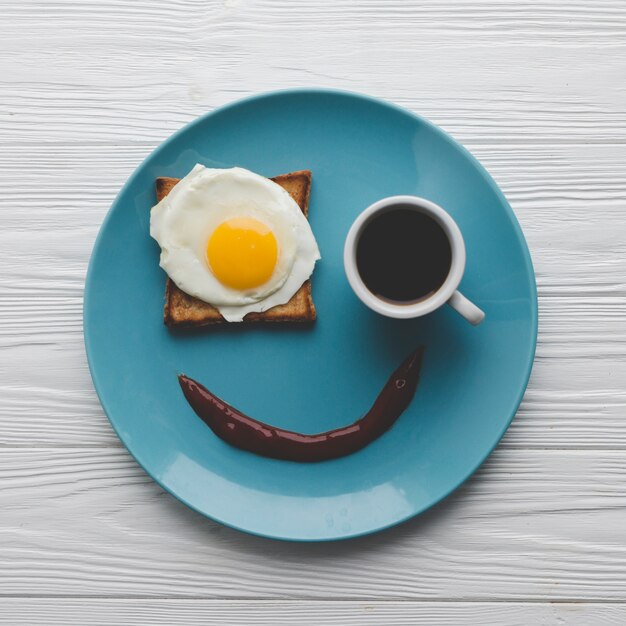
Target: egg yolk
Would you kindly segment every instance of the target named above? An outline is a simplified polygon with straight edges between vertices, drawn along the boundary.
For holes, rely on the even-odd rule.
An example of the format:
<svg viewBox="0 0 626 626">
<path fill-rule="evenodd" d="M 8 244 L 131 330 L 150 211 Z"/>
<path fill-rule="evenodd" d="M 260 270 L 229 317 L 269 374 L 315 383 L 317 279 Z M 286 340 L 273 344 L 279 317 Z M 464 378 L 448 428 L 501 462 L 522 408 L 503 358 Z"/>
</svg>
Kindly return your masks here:
<svg viewBox="0 0 626 626">
<path fill-rule="evenodd" d="M 237 290 L 245 290 L 260 286 L 269 280 L 274 271 L 278 255 L 278 245 L 272 230 L 265 224 L 255 219 L 247 217 L 231 218 L 217 226 L 210 237 L 207 246 L 207 260 L 211 270 L 220 283 Z"/>
</svg>

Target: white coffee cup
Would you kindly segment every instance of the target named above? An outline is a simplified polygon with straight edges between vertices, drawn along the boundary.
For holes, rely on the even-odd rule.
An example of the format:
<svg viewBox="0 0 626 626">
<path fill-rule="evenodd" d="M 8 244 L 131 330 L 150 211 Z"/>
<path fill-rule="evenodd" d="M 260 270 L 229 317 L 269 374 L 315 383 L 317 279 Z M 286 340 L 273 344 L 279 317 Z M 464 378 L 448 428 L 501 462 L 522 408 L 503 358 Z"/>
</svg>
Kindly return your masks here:
<svg viewBox="0 0 626 626">
<path fill-rule="evenodd" d="M 374 311 L 388 317 L 404 319 L 420 317 L 433 311 L 447 303 L 473 325 L 479 324 L 485 317 L 484 312 L 470 301 L 457 290 L 465 269 L 466 261 L 466 253 L 465 244 L 459 227 L 450 215 L 438 205 L 428 200 L 414 196 L 392 196 L 377 201 L 362 212 L 353 223 L 346 238 L 344 250 L 344 267 L 349 282 L 355 293 L 364 304 Z M 381 213 L 401 208 L 414 210 L 428 216 L 437 222 L 447 237 L 450 245 L 451 257 L 450 269 L 445 280 L 435 292 L 416 302 L 399 303 L 386 300 L 378 296 L 368 289 L 359 272 L 357 264 L 357 250 L 361 234 L 368 222 Z M 420 271 L 420 267 L 413 270 Z"/>
</svg>

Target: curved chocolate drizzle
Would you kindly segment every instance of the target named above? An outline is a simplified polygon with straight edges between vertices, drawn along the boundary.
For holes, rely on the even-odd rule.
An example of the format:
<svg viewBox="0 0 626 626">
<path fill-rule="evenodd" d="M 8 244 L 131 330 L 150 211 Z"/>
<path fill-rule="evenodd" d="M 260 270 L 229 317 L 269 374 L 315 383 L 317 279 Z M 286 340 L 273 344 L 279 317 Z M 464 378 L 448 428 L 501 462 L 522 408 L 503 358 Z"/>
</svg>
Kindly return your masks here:
<svg viewBox="0 0 626 626">
<path fill-rule="evenodd" d="M 370 410 L 360 419 L 348 426 L 313 435 L 299 433 L 275 427 L 249 417 L 226 403 L 194 380 L 184 375 L 179 375 L 179 383 L 187 400 L 196 413 L 212 430 L 217 436 L 232 446 L 266 457 L 301 462 L 316 462 L 341 457 L 358 451 L 379 437 L 390 428 L 412 400 L 418 384 L 424 348 L 420 346 L 408 356 L 393 373 L 376 399 Z"/>
</svg>

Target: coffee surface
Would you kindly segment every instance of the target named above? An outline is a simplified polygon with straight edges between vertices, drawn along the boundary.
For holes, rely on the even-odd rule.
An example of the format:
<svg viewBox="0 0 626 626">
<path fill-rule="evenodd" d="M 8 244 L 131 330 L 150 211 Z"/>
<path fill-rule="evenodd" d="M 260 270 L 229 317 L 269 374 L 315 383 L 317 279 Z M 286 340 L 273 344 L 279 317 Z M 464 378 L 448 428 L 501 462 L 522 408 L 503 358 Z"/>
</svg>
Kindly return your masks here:
<svg viewBox="0 0 626 626">
<path fill-rule="evenodd" d="M 439 223 L 427 215 L 408 208 L 398 208 L 381 213 L 366 223 L 359 239 L 356 252 L 357 268 L 364 283 L 371 292 L 378 297 L 397 304 L 411 304 L 426 299 L 440 288 L 447 278 L 451 264 L 451 250 L 448 238 Z"/>
</svg>

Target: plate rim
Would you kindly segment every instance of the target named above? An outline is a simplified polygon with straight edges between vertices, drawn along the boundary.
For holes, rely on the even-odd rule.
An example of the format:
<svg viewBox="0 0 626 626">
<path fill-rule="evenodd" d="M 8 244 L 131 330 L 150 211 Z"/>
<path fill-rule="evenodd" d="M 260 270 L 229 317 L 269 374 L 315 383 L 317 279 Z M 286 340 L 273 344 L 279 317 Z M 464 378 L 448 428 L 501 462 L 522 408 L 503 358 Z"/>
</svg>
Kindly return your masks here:
<svg viewBox="0 0 626 626">
<path fill-rule="evenodd" d="M 508 201 L 499 187 L 488 171 L 470 151 L 447 132 L 429 120 L 411 110 L 384 99 L 349 90 L 317 87 L 313 88 L 290 88 L 260 92 L 232 101 L 208 111 L 185 124 L 164 139 L 140 161 L 116 195 L 99 227 L 90 255 L 84 285 L 82 315 L 84 344 L 90 376 L 100 404 L 113 430 L 130 455 L 154 482 L 180 502 L 201 515 L 219 524 L 247 534 L 268 539 L 300 543 L 330 542 L 356 538 L 378 533 L 402 524 L 422 514 L 447 498 L 473 476 L 499 444 L 517 414 L 529 383 L 535 359 L 538 333 L 538 298 L 535 272 L 529 248 L 519 222 Z M 222 519 L 201 509 L 177 493 L 154 475 L 140 453 L 135 452 L 125 440 L 107 408 L 95 368 L 92 341 L 93 333 L 86 313 L 93 283 L 94 258 L 104 238 L 104 233 L 118 203 L 148 162 L 185 132 L 204 123 L 215 115 L 260 101 L 285 96 L 311 96 L 320 94 L 338 96 L 359 100 L 387 108 L 411 117 L 427 127 L 443 140 L 461 152 L 475 168 L 498 198 L 508 215 L 521 248 L 532 297 L 531 342 L 525 374 L 519 391 L 512 404 L 511 414 L 504 423 L 493 444 L 468 473 L 455 483 L 440 496 L 427 505 L 388 523 L 358 532 L 347 532 L 326 537 L 287 536 L 280 533 L 273 534 L 248 528 Z"/>
</svg>

